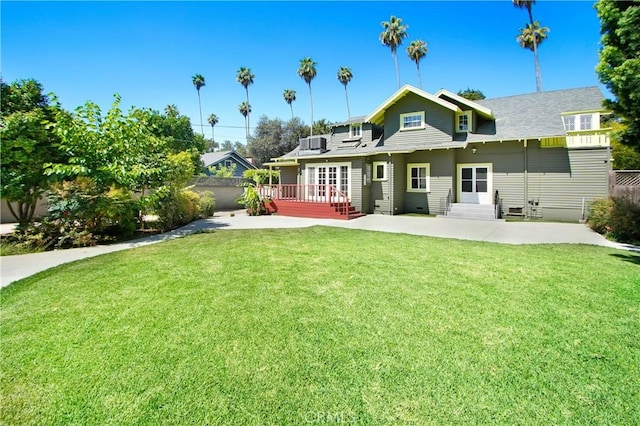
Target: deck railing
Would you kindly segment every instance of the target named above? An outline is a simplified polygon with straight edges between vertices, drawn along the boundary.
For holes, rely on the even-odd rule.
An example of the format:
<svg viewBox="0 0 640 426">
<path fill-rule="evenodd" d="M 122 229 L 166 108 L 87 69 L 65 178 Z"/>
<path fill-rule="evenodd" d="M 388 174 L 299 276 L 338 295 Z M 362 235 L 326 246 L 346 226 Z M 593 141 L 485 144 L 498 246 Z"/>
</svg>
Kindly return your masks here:
<svg viewBox="0 0 640 426">
<path fill-rule="evenodd" d="M 262 199 L 280 200 L 294 202 L 298 202 L 330 204 L 336 208 L 342 214 L 347 214 L 350 204 L 348 196 L 333 185 L 325 184 L 310 185 L 306 184 L 266 184 L 257 186 L 259 193 Z"/>
</svg>

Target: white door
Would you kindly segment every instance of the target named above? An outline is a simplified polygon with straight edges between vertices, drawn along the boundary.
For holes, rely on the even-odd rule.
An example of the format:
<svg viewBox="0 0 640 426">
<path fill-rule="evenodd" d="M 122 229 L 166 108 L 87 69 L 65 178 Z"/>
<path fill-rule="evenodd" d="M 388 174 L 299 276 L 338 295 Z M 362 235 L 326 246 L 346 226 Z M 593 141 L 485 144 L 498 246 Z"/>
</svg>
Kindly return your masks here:
<svg viewBox="0 0 640 426">
<path fill-rule="evenodd" d="M 492 187 L 492 163 L 484 164 L 458 164 L 458 202 L 462 203 L 479 204 L 493 204 Z"/>
<path fill-rule="evenodd" d="M 307 182 L 311 186 L 309 195 L 316 200 L 326 200 L 328 197 L 327 187 L 330 186 L 336 188 L 348 197 L 350 184 L 349 167 L 346 165 L 336 165 L 331 165 L 311 166 L 307 168 L 308 172 Z M 332 191 L 332 202 L 339 199 L 338 195 Z"/>
</svg>

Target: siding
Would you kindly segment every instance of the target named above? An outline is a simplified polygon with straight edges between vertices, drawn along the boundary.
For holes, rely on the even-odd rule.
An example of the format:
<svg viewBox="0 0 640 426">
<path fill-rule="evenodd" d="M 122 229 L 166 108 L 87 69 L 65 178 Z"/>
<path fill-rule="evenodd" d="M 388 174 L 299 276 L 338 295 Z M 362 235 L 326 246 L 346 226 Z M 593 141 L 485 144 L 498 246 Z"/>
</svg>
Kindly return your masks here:
<svg viewBox="0 0 640 426">
<path fill-rule="evenodd" d="M 423 151 L 405 155 L 402 177 L 402 182 L 403 204 L 402 209 L 405 213 L 409 212 L 431 214 L 443 214 L 446 198 L 450 189 L 455 190 L 453 185 L 455 173 L 455 150 L 438 150 L 436 151 Z M 430 191 L 426 193 L 407 192 L 407 172 L 406 165 L 409 163 L 430 163 Z"/>
<path fill-rule="evenodd" d="M 410 93 L 401 99 L 395 104 L 389 107 L 385 113 L 385 121 L 384 125 L 385 139 L 385 146 L 397 146 L 417 144 L 424 144 L 425 148 L 428 148 L 429 142 L 441 142 L 452 141 L 455 113 L 441 106 L 417 96 L 417 95 Z M 419 130 L 400 131 L 400 114 L 413 112 L 424 111 L 425 113 L 426 128 Z"/>
<path fill-rule="evenodd" d="M 371 192 L 371 200 L 372 204 L 371 211 L 382 214 L 391 214 L 392 193 L 391 189 L 393 184 L 394 165 L 389 156 L 385 155 L 378 155 L 380 156 L 371 157 L 371 162 L 382 161 L 387 162 L 387 181 L 372 181 L 370 190 Z"/>
<path fill-rule="evenodd" d="M 333 134 L 331 139 L 332 143 L 340 144 L 347 139 L 350 139 L 349 135 L 350 125 L 344 125 L 342 126 L 338 126 L 333 129 Z M 362 123 L 362 134 L 361 143 L 367 143 L 371 142 L 374 138 L 374 132 L 371 123 Z M 357 140 L 356 138 L 351 140 Z"/>
<path fill-rule="evenodd" d="M 298 184 L 298 167 L 280 167 L 280 184 Z"/>
</svg>

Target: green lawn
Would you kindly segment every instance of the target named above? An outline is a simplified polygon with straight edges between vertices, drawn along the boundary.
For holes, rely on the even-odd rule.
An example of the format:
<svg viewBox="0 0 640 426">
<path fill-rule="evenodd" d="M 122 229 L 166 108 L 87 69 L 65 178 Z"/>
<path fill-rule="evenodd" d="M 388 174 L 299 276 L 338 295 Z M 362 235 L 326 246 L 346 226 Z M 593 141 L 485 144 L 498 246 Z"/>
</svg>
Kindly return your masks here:
<svg viewBox="0 0 640 426">
<path fill-rule="evenodd" d="M 640 256 L 604 248 L 575 245 L 514 246 L 322 227 L 297 230 L 224 231 L 197 235 L 65 265 L 22 281 L 1 291 L 0 424 L 212 424 L 458 424 L 462 423 L 559 424 L 634 424 L 640 419 Z"/>
</svg>

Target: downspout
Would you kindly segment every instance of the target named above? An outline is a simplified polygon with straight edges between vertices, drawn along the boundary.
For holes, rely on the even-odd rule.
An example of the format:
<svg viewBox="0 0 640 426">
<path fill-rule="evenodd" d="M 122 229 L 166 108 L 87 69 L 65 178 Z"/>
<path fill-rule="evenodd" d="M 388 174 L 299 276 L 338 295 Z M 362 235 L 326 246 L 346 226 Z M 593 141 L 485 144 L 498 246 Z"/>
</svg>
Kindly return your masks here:
<svg viewBox="0 0 640 426">
<path fill-rule="evenodd" d="M 388 161 L 388 179 L 389 201 L 389 215 L 393 215 L 393 207 L 394 195 L 392 189 L 392 168 L 391 153 L 388 153 L 389 160 Z"/>
<path fill-rule="evenodd" d="M 525 217 L 527 217 L 528 205 L 528 155 L 527 151 L 528 146 L 526 138 L 523 143 L 524 161 L 524 201 Z"/>
</svg>

